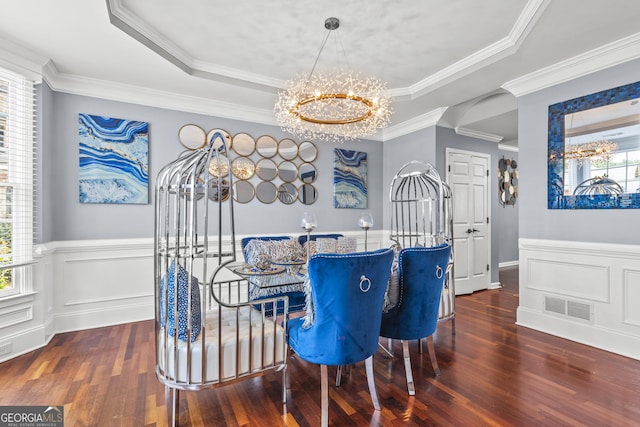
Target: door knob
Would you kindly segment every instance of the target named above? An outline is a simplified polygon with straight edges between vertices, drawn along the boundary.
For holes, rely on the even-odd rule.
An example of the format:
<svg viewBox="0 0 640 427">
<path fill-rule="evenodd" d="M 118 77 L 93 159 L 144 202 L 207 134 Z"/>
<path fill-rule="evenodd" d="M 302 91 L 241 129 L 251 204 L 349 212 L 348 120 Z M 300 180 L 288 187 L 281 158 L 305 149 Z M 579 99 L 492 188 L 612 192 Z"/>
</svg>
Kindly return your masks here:
<svg viewBox="0 0 640 427">
<path fill-rule="evenodd" d="M 469 234 L 473 233 L 475 230 L 473 230 L 470 228 L 466 230 L 466 233 Z"/>
</svg>

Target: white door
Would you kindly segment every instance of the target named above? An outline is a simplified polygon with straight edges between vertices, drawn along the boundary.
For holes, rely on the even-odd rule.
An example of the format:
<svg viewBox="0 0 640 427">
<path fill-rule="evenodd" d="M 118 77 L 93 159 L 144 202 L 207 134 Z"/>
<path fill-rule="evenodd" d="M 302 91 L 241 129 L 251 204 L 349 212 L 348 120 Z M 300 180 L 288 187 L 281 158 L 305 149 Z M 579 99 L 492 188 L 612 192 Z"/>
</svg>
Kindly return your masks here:
<svg viewBox="0 0 640 427">
<path fill-rule="evenodd" d="M 490 260 L 491 246 L 489 190 L 489 168 L 490 156 L 486 154 L 451 149 L 447 149 L 447 181 L 452 190 L 455 288 L 457 294 L 468 294 L 478 290 L 490 288 Z"/>
</svg>

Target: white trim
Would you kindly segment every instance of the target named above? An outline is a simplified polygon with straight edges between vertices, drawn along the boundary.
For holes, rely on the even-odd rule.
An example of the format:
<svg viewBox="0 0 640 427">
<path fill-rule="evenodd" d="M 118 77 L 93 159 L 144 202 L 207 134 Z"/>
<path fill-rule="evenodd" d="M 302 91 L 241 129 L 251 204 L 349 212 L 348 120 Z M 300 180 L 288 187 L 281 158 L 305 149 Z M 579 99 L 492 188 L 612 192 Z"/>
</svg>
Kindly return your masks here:
<svg viewBox="0 0 640 427">
<path fill-rule="evenodd" d="M 517 266 L 519 265 L 519 260 L 515 260 L 515 261 L 502 262 L 498 264 L 498 267 L 501 268 L 507 268 Z"/>
<path fill-rule="evenodd" d="M 514 79 L 503 84 L 502 88 L 519 97 L 562 83 L 629 61 L 640 58 L 640 32 L 632 35 L 544 68 L 529 74 Z"/>
<path fill-rule="evenodd" d="M 418 116 L 383 130 L 382 135 L 382 141 L 388 141 L 404 135 L 409 134 L 422 129 L 437 125 L 438 121 L 442 118 L 448 107 L 441 107 Z"/>
<path fill-rule="evenodd" d="M 513 152 L 519 152 L 519 147 L 515 146 L 508 145 L 504 144 L 498 144 L 498 149 L 501 150 Z"/>
<path fill-rule="evenodd" d="M 497 143 L 505 139 L 502 136 L 483 132 L 471 129 L 460 127 L 455 127 L 454 130 L 456 134 L 469 137 L 475 138 L 492 142 Z"/>
<path fill-rule="evenodd" d="M 108 81 L 95 79 L 58 72 L 53 64 L 49 63 L 44 69 L 44 79 L 53 90 L 68 93 L 142 105 L 179 111 L 210 115 L 223 118 L 252 122 L 262 124 L 278 126 L 272 110 L 268 110 L 256 108 L 198 97 L 145 88 Z"/>
</svg>

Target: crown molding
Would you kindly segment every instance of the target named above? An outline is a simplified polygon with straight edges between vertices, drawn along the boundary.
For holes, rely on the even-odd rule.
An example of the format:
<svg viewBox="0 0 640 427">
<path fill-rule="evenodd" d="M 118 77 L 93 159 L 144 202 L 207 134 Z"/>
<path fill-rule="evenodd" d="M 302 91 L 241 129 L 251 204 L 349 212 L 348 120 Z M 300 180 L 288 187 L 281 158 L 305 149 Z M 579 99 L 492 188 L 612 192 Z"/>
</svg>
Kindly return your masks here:
<svg viewBox="0 0 640 427">
<path fill-rule="evenodd" d="M 519 97 L 608 68 L 636 59 L 640 57 L 640 32 L 576 56 L 502 84 L 502 88 L 510 92 L 515 96 Z"/>
<path fill-rule="evenodd" d="M 271 92 L 286 88 L 286 81 L 243 71 L 233 68 L 197 60 L 152 28 L 147 25 L 123 5 L 122 0 L 107 0 L 107 7 L 110 23 L 189 74 L 195 76 Z M 537 20 L 551 0 L 528 0 L 507 36 L 488 46 L 408 87 L 396 88 L 390 91 L 395 99 L 416 99 L 450 82 L 460 78 L 501 59 L 517 50 Z"/>
<path fill-rule="evenodd" d="M 147 25 L 122 4 L 122 0 L 107 0 L 107 9 L 110 23 L 128 35 L 190 75 L 236 85 L 270 92 L 274 92 L 285 87 L 286 83 L 282 80 L 270 78 L 259 74 L 246 72 L 233 68 L 196 60 L 192 56 L 155 30 Z"/>
<path fill-rule="evenodd" d="M 498 149 L 501 150 L 513 152 L 519 152 L 519 148 L 516 146 L 509 145 L 503 144 L 498 144 Z"/>
<path fill-rule="evenodd" d="M 438 122 L 444 114 L 448 107 L 441 107 L 428 112 L 416 117 L 410 119 L 398 124 L 385 129 L 382 132 L 382 141 L 388 141 L 404 135 L 409 134 L 422 129 L 437 125 Z"/>
<path fill-rule="evenodd" d="M 38 85 L 42 80 L 41 72 L 42 68 L 49 60 L 49 59 L 6 39 L 0 38 L 0 66 L 16 73 L 19 73 L 34 81 Z"/>
<path fill-rule="evenodd" d="M 455 127 L 454 130 L 456 134 L 469 137 L 475 138 L 492 142 L 497 143 L 505 139 L 502 136 L 483 132 L 471 129 L 459 127 Z"/>
<path fill-rule="evenodd" d="M 58 72 L 54 64 L 48 63 L 44 70 L 44 79 L 53 90 L 73 94 L 149 106 L 159 108 L 209 115 L 217 117 L 251 122 L 268 125 L 278 126 L 272 110 L 267 110 L 213 100 L 206 98 L 185 95 L 164 91 L 146 88 L 68 74 Z"/>
<path fill-rule="evenodd" d="M 520 46 L 551 0 L 529 0 L 523 9 L 516 22 L 507 36 L 488 46 L 414 84 L 407 88 L 396 89 L 396 93 L 401 96 L 409 96 L 411 100 L 417 98 L 446 84 L 462 77 L 514 53 Z"/>
</svg>

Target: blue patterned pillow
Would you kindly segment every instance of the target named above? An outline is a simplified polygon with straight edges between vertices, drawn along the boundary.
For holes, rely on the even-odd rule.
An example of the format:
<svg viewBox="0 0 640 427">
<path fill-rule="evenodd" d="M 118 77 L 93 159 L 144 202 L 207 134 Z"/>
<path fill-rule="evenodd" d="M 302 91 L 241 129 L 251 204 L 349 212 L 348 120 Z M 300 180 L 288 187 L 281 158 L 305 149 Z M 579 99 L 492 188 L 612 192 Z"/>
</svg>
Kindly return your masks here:
<svg viewBox="0 0 640 427">
<path fill-rule="evenodd" d="M 177 285 L 178 295 L 177 303 L 178 315 L 178 338 L 182 341 L 188 341 L 188 276 L 187 272 L 180 264 L 178 267 L 178 281 Z M 191 276 L 191 303 L 192 325 L 191 342 L 195 341 L 199 335 L 201 330 L 201 317 L 200 294 L 198 281 L 195 277 Z M 167 276 L 168 288 L 167 325 L 169 335 L 173 335 L 175 326 L 175 315 L 174 311 L 175 295 L 175 261 L 169 268 Z M 160 287 L 161 299 L 160 318 L 161 326 L 165 327 L 164 316 L 165 305 L 164 300 L 164 278 Z"/>
</svg>

